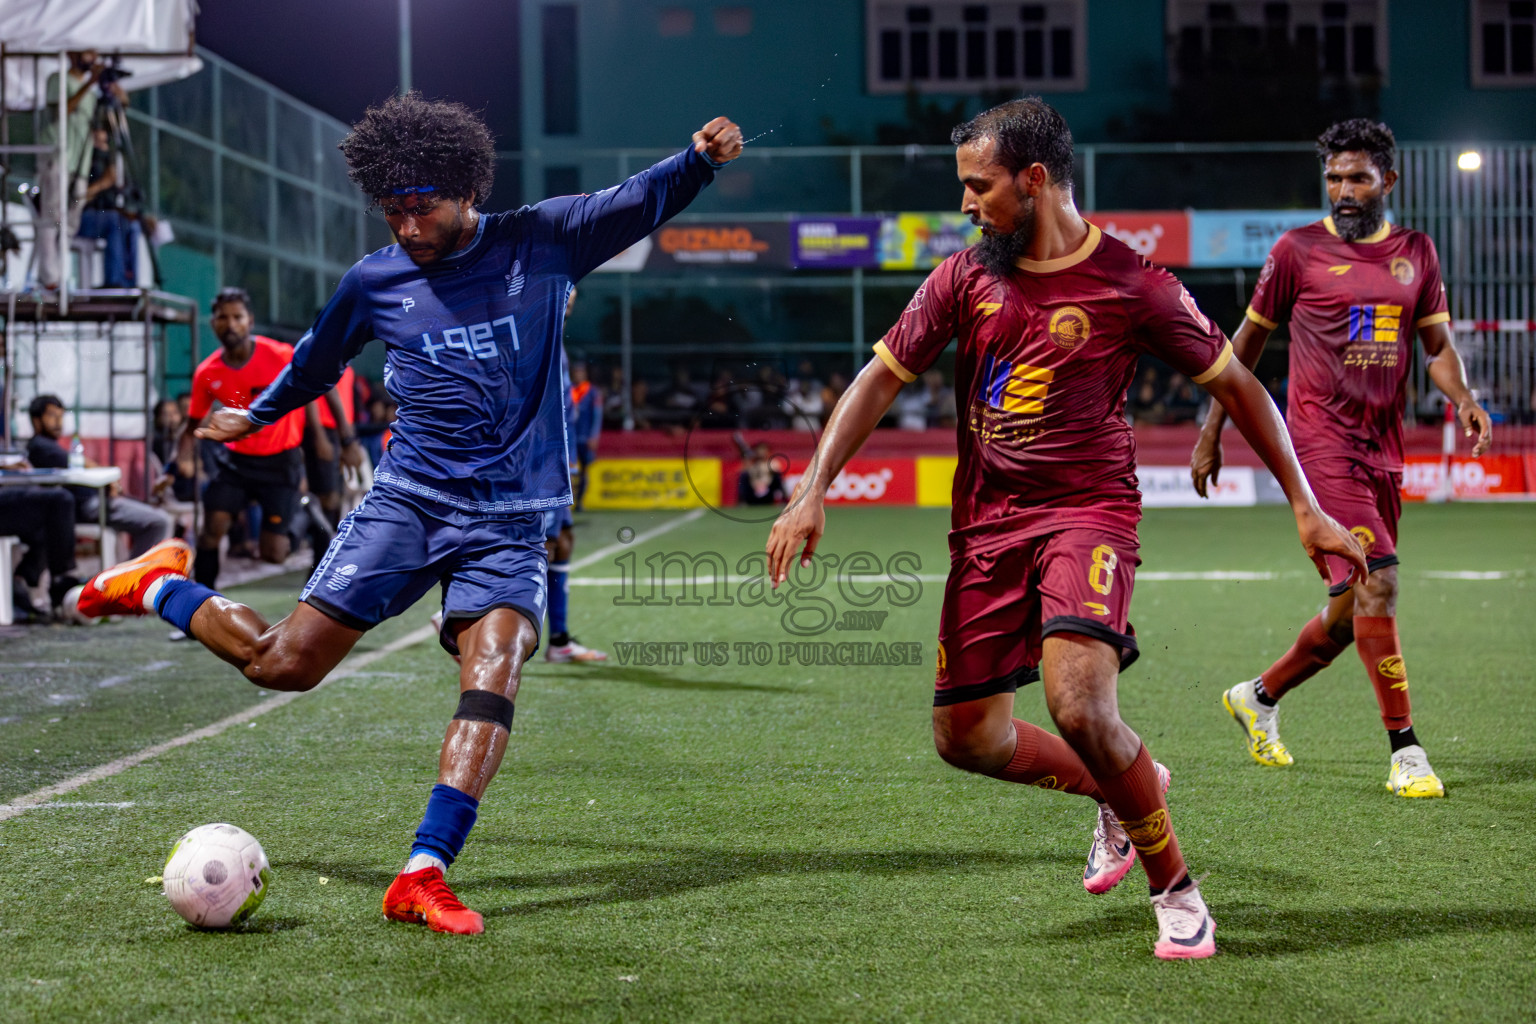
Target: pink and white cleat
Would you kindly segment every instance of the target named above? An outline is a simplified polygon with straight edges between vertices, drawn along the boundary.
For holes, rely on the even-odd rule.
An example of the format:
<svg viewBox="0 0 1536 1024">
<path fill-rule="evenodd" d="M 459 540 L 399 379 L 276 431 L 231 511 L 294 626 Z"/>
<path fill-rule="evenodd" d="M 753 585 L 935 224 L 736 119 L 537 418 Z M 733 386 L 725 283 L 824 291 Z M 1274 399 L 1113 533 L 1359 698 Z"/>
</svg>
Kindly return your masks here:
<svg viewBox="0 0 1536 1024">
<path fill-rule="evenodd" d="M 1197 884 L 1192 883 L 1183 888 L 1153 895 L 1151 900 L 1159 925 L 1159 936 L 1154 949 L 1155 956 L 1165 960 L 1206 958 L 1215 954 L 1214 932 L 1216 925 L 1200 893 Z"/>
<path fill-rule="evenodd" d="M 1106 894 L 1125 877 L 1136 861 L 1136 851 L 1115 813 L 1107 804 L 1100 804 L 1098 817 L 1083 876 L 1084 887 L 1091 894 Z M 1171 780 L 1171 772 L 1160 763 L 1154 762 L 1163 793 L 1167 793 Z"/>
</svg>

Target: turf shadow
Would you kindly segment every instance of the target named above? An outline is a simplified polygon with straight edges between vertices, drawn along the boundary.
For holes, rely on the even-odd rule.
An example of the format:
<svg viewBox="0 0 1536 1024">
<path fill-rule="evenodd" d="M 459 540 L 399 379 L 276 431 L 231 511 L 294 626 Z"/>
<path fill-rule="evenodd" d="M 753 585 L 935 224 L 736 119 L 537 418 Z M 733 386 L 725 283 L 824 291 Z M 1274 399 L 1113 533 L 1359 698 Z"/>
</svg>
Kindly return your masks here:
<svg viewBox="0 0 1536 1024">
<path fill-rule="evenodd" d="M 712 848 L 627 847 L 653 855 L 651 859 L 622 861 L 541 873 L 533 872 L 456 880 L 455 890 L 473 903 L 474 895 L 493 888 L 517 890 L 599 888 L 595 892 L 527 902 L 485 911 L 487 916 L 527 916 L 548 911 L 656 899 L 763 877 L 786 877 L 816 873 L 890 877 L 907 875 L 967 873 L 974 870 L 1023 868 L 1034 865 L 1080 863 L 1082 858 L 1075 853 L 1042 850 L 1037 852 L 910 850 L 828 852 L 817 851 L 733 852 Z M 394 880 L 394 874 L 354 864 L 295 861 L 275 866 L 322 873 L 351 883 L 382 890 Z"/>
<path fill-rule="evenodd" d="M 803 692 L 797 688 L 772 685 L 709 679 L 689 679 L 640 667 L 615 665 L 610 663 L 601 667 L 583 666 L 581 671 L 570 676 L 606 682 L 629 683 L 651 688 L 687 691 L 793 693 Z"/>
<path fill-rule="evenodd" d="M 1426 910 L 1400 907 L 1342 908 L 1327 911 L 1305 910 L 1275 910 L 1269 906 L 1218 903 L 1211 908 L 1217 922 L 1217 946 L 1222 956 L 1258 959 L 1273 959 L 1307 953 L 1402 943 L 1405 936 L 1417 939 L 1441 935 L 1487 934 L 1493 932 L 1536 932 L 1536 910 L 1477 907 L 1442 910 Z M 1042 940 L 1070 942 L 1101 939 L 1122 929 L 1147 928 L 1152 917 L 1145 905 L 1119 908 L 1109 913 L 1038 933 Z"/>
</svg>

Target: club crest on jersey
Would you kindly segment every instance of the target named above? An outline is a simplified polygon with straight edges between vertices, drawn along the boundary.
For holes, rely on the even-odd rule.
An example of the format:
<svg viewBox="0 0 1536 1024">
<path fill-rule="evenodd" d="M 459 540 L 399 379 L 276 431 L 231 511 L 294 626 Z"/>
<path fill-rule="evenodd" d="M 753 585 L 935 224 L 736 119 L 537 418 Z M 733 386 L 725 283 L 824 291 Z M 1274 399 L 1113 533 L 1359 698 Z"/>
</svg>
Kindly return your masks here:
<svg viewBox="0 0 1536 1024">
<path fill-rule="evenodd" d="M 1376 540 L 1374 533 L 1370 528 L 1362 526 L 1358 526 L 1350 529 L 1350 532 L 1360 544 L 1364 552 L 1368 555 L 1374 547 Z"/>
<path fill-rule="evenodd" d="M 1091 322 L 1087 313 L 1081 307 L 1068 305 L 1053 312 L 1048 325 L 1048 334 L 1052 342 L 1060 348 L 1071 351 L 1087 340 L 1091 331 Z"/>
<path fill-rule="evenodd" d="M 1416 277 L 1416 270 L 1411 261 L 1403 257 L 1394 257 L 1389 264 L 1389 271 L 1394 279 L 1400 284 L 1406 286 L 1411 285 Z"/>
<path fill-rule="evenodd" d="M 514 260 L 511 273 L 505 276 L 507 284 L 506 294 L 510 297 L 520 294 L 524 287 L 525 277 L 521 267 L 520 260 Z"/>
</svg>

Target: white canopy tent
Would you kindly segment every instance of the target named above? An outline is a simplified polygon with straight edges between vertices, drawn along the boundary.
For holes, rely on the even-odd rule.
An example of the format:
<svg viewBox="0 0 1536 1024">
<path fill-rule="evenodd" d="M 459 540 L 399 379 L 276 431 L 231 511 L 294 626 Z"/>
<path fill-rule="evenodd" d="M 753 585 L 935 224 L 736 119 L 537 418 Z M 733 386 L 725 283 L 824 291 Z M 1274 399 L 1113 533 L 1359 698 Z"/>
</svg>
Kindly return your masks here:
<svg viewBox="0 0 1536 1024">
<path fill-rule="evenodd" d="M 58 55 L 63 52 L 95 49 L 105 57 L 121 56 L 123 69 L 133 73 L 121 83 L 130 92 L 186 77 L 201 69 L 201 61 L 192 53 L 196 0 L 0 0 L 0 45 L 8 56 L 4 63 L 4 102 L 7 110 L 36 110 L 45 100 L 41 95 L 48 76 L 59 68 Z"/>
</svg>

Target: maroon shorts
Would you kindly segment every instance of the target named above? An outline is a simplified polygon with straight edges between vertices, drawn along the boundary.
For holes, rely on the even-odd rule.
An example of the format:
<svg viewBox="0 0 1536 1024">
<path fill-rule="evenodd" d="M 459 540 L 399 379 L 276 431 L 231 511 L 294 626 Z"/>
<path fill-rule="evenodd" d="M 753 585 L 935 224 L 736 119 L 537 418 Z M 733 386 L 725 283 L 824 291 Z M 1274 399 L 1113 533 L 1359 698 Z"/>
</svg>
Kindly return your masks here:
<svg viewBox="0 0 1536 1024">
<path fill-rule="evenodd" d="M 1038 678 L 1043 638 L 1054 633 L 1076 633 L 1106 642 L 1120 648 L 1122 669 L 1138 657 L 1137 644 L 1128 617 L 1139 550 L 1135 538 L 1098 529 L 1078 528 L 1021 540 L 992 553 L 955 555 L 946 585 L 940 621 L 935 706 L 944 706 L 1010 692 Z"/>
<path fill-rule="evenodd" d="M 1352 458 L 1319 458 L 1304 464 L 1304 471 L 1322 509 L 1352 533 L 1363 547 L 1370 571 L 1398 564 L 1395 546 L 1400 515 L 1402 473 L 1374 468 Z M 1342 594 L 1352 586 L 1351 567 L 1343 558 L 1326 556 L 1330 572 L 1330 597 Z"/>
</svg>

